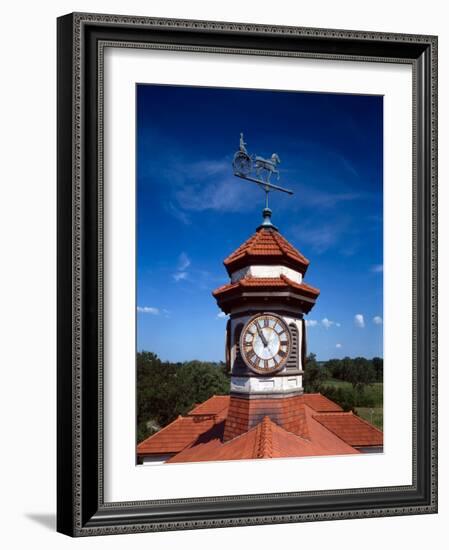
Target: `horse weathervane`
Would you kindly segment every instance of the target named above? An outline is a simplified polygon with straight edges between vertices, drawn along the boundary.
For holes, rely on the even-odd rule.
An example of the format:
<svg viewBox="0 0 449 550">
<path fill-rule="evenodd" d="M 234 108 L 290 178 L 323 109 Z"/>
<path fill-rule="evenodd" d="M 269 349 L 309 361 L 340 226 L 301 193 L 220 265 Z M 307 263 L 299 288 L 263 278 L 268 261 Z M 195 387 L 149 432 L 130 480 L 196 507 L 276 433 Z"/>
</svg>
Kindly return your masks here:
<svg viewBox="0 0 449 550">
<path fill-rule="evenodd" d="M 234 175 L 240 178 L 256 183 L 260 188 L 264 190 L 266 195 L 265 204 L 265 208 L 263 212 L 264 220 L 261 227 L 274 227 L 271 221 L 271 211 L 268 206 L 268 195 L 270 191 L 280 191 L 292 195 L 293 191 L 271 183 L 270 180 L 274 173 L 279 181 L 280 175 L 277 166 L 281 162 L 277 153 L 273 153 L 269 159 L 264 158 L 256 155 L 250 155 L 246 147 L 247 143 L 244 140 L 243 133 L 240 133 L 240 137 L 239 150 L 234 154 L 233 163 Z"/>
</svg>

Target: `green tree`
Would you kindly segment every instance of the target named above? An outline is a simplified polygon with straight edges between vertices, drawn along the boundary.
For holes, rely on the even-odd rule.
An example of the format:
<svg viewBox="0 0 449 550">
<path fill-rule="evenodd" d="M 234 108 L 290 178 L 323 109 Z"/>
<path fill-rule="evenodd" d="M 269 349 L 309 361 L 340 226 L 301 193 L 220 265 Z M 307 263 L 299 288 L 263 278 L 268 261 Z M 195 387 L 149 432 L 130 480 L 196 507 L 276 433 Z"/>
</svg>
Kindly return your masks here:
<svg viewBox="0 0 449 550">
<path fill-rule="evenodd" d="M 357 392 L 362 393 L 365 386 L 374 382 L 376 377 L 376 374 L 372 362 L 362 357 L 358 357 L 350 361 L 350 362 L 345 373 L 346 380 L 351 383 L 353 387 Z"/>
<path fill-rule="evenodd" d="M 303 385 L 305 393 L 314 393 L 319 392 L 324 382 L 328 377 L 328 373 L 325 367 L 319 366 L 316 360 L 316 355 L 312 353 L 308 355 L 303 377 Z"/>
<path fill-rule="evenodd" d="M 354 391 L 350 388 L 342 388 L 333 386 L 329 386 L 323 385 L 320 390 L 320 393 L 335 403 L 341 406 L 344 411 L 349 411 L 354 410 L 356 404 L 355 399 L 355 395 Z"/>
<path fill-rule="evenodd" d="M 373 367 L 375 371 L 375 376 L 376 382 L 383 382 L 383 359 L 378 357 L 374 357 L 372 360 Z"/>
</svg>

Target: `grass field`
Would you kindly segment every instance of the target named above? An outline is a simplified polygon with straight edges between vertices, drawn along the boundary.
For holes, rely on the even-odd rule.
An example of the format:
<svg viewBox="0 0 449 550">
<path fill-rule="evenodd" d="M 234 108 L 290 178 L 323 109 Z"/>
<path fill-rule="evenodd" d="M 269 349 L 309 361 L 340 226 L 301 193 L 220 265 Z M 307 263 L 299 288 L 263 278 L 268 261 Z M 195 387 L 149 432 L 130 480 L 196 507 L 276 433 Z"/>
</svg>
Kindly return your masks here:
<svg viewBox="0 0 449 550">
<path fill-rule="evenodd" d="M 366 397 L 372 399 L 376 407 L 380 407 L 383 403 L 383 383 L 377 382 L 366 386 L 364 392 Z M 330 386 L 334 387 L 341 388 L 348 391 L 353 391 L 352 385 L 348 382 L 335 379 L 328 379 L 322 384 L 325 386 Z"/>
</svg>

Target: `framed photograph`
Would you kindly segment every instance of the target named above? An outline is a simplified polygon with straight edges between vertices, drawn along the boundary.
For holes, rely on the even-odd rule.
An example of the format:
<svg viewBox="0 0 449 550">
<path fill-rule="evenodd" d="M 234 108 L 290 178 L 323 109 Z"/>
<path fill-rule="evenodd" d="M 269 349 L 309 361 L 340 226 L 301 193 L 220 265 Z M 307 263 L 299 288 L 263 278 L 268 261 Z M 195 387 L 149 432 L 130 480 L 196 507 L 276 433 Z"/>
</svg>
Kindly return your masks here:
<svg viewBox="0 0 449 550">
<path fill-rule="evenodd" d="M 437 512 L 437 37 L 429 36 L 77 13 L 58 18 L 58 532 L 79 536 L 429 513 Z"/>
</svg>

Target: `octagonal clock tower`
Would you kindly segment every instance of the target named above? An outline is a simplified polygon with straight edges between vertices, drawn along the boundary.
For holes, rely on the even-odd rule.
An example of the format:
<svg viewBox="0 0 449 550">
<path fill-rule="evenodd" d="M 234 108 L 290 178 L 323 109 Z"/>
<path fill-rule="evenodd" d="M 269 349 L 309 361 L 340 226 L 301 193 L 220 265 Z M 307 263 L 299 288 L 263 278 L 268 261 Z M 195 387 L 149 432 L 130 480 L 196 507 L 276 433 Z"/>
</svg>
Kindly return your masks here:
<svg viewBox="0 0 449 550">
<path fill-rule="evenodd" d="M 310 312 L 319 294 L 319 290 L 305 283 L 304 278 L 309 262 L 298 250 L 283 237 L 271 222 L 271 209 L 265 208 L 263 212 L 264 220 L 255 233 L 223 261 L 231 281 L 212 292 L 221 310 L 230 316 L 227 324 L 226 359 L 231 375 L 230 405 L 225 427 L 224 440 L 229 440 L 250 429 L 267 416 L 287 429 L 296 427 L 303 420 L 294 412 L 302 409 L 295 406 L 303 393 L 302 378 L 305 366 L 306 350 L 306 329 L 304 315 Z"/>
</svg>

